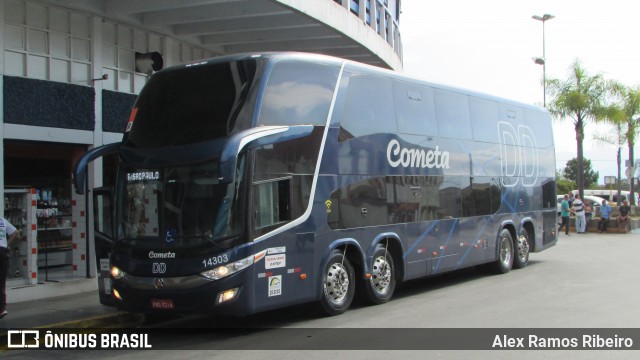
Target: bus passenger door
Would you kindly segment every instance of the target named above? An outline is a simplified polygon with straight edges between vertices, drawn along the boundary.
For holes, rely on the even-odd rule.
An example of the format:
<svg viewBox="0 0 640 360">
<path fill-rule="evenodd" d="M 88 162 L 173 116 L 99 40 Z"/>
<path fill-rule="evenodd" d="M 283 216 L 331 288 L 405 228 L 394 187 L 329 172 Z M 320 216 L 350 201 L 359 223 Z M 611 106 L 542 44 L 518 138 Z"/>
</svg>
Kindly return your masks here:
<svg viewBox="0 0 640 360">
<path fill-rule="evenodd" d="M 113 221 L 113 192 L 111 188 L 95 188 L 93 195 L 94 243 L 95 243 L 95 261 L 97 270 L 99 297 L 100 302 L 105 305 L 114 305 L 115 301 L 112 295 L 111 288 L 110 265 L 109 259 L 113 243 L 114 226 Z"/>
</svg>

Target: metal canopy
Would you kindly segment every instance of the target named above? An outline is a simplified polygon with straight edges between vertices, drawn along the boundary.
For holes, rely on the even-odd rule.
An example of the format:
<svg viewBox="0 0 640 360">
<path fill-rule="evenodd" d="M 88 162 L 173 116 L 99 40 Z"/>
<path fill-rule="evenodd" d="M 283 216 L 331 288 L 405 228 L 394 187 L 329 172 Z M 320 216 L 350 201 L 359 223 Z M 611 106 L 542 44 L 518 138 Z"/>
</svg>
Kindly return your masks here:
<svg viewBox="0 0 640 360">
<path fill-rule="evenodd" d="M 207 49 L 219 55 L 247 52 L 270 51 L 301 51 L 318 53 L 341 57 L 387 68 L 398 68 L 401 62 L 391 46 L 368 25 L 342 5 L 332 0 L 303 0 L 299 2 L 287 0 L 83 0 L 49 0 L 48 2 L 72 9 L 86 11 L 125 23 L 134 25 L 184 40 Z M 310 4 L 305 1 L 313 1 L 312 9 L 318 9 L 310 14 L 307 6 L 300 11 L 286 4 Z M 335 24 L 343 24 L 341 29 L 337 29 Z M 366 45 L 361 43 L 363 38 L 368 40 Z M 353 36 L 345 35 L 349 31 Z M 333 27 L 326 23 L 334 23 Z M 334 21 L 337 15 L 339 21 Z"/>
</svg>

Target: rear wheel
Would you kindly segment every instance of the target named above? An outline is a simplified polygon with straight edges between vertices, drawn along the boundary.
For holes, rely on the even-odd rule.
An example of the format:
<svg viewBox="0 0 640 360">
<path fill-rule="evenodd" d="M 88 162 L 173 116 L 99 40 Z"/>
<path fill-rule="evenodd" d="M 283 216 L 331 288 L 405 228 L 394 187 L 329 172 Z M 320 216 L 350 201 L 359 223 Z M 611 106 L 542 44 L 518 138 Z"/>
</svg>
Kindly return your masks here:
<svg viewBox="0 0 640 360">
<path fill-rule="evenodd" d="M 528 232 L 524 229 L 522 229 L 515 242 L 515 255 L 513 265 L 514 268 L 519 269 L 526 267 L 528 263 L 530 251 L 530 246 Z"/>
<path fill-rule="evenodd" d="M 508 273 L 511 269 L 513 265 L 514 259 L 514 249 L 513 240 L 511 234 L 507 229 L 503 229 L 500 234 L 498 241 L 498 258 L 495 262 L 488 264 L 488 268 L 491 272 L 495 273 L 502 274 Z"/>
<path fill-rule="evenodd" d="M 351 306 L 355 291 L 355 272 L 353 267 L 342 251 L 338 250 L 333 250 L 329 258 L 324 271 L 322 287 L 321 307 L 324 313 L 331 316 L 344 313 Z"/>
<path fill-rule="evenodd" d="M 372 304 L 382 304 L 388 302 L 393 295 L 396 286 L 395 271 L 395 266 L 392 256 L 382 244 L 378 244 L 374 253 L 371 271 L 371 277 L 367 279 L 362 279 L 359 281 L 360 287 L 359 292 L 365 301 Z"/>
</svg>

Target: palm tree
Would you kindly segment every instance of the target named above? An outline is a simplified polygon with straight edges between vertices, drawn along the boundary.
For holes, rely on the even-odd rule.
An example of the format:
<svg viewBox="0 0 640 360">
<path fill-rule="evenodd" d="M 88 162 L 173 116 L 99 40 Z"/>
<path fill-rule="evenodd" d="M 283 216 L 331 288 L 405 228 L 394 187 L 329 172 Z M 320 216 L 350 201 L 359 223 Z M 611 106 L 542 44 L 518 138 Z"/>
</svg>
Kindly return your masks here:
<svg viewBox="0 0 640 360">
<path fill-rule="evenodd" d="M 614 88 L 622 98 L 622 109 L 627 130 L 626 135 L 626 140 L 628 148 L 629 162 L 633 168 L 635 163 L 634 154 L 634 147 L 636 139 L 640 134 L 640 87 L 632 88 L 617 84 L 616 84 Z M 631 205 L 635 205 L 635 198 L 634 194 L 635 190 L 635 171 L 631 171 L 630 180 L 630 201 Z"/>
<path fill-rule="evenodd" d="M 627 141 L 627 133 L 625 117 L 619 98 L 612 92 L 613 97 L 610 101 L 610 104 L 604 107 L 600 116 L 607 122 L 613 126 L 608 133 L 602 134 L 598 133 L 594 134 L 593 138 L 597 144 L 603 145 L 607 144 L 617 146 L 617 194 L 617 204 L 619 207 L 621 200 L 621 150 L 623 146 Z M 614 87 L 618 85 L 617 83 L 613 83 Z"/>
<path fill-rule="evenodd" d="M 584 129 L 586 124 L 589 120 L 593 121 L 597 121 L 600 117 L 603 99 L 606 88 L 604 78 L 599 74 L 590 76 L 584 68 L 580 64 L 579 60 L 575 60 L 570 69 L 570 76 L 565 80 L 553 79 L 547 80 L 547 90 L 550 95 L 552 100 L 548 104 L 548 108 L 551 114 L 558 120 L 563 120 L 567 118 L 571 118 L 573 122 L 576 135 L 577 147 L 577 184 L 580 196 L 583 197 L 584 193 L 584 179 L 583 151 Z"/>
</svg>

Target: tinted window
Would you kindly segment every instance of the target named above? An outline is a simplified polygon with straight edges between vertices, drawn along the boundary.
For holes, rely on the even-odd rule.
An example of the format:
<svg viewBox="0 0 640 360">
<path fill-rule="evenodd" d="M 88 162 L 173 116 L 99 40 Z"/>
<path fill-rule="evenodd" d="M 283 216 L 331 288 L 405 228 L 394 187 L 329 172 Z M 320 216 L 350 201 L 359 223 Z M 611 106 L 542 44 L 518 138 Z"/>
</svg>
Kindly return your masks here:
<svg viewBox="0 0 640 360">
<path fill-rule="evenodd" d="M 494 214 L 500 209 L 500 187 L 496 179 L 486 176 L 474 176 L 471 180 L 471 185 L 467 192 L 468 196 L 463 198 L 471 209 L 466 211 L 464 210 L 465 206 L 463 204 L 463 213 L 467 216 L 478 216 Z"/>
<path fill-rule="evenodd" d="M 136 117 L 127 138 L 127 145 L 137 147 L 150 147 L 173 146 L 206 141 L 224 136 L 233 131 L 242 112 L 244 104 L 256 74 L 256 60 L 241 61 L 186 67 L 163 71 L 153 75 L 141 93 L 132 113 Z"/>
<path fill-rule="evenodd" d="M 471 140 L 471 127 L 470 118 L 468 97 L 451 91 L 436 89 L 434 94 L 435 96 L 435 107 L 437 117 L 439 136 L 460 139 Z"/>
<path fill-rule="evenodd" d="M 536 143 L 539 148 L 549 148 L 553 147 L 553 137 L 551 120 L 549 114 L 541 111 L 526 109 L 524 111 L 524 122 L 532 131 L 535 135 Z"/>
<path fill-rule="evenodd" d="M 384 225 L 390 222 L 388 218 L 389 212 L 394 213 L 396 201 L 395 195 L 393 191 L 393 183 L 387 183 L 387 181 L 393 181 L 393 177 L 373 178 L 345 186 L 332 194 L 331 199 L 333 206 L 332 214 L 329 218 L 330 225 L 336 228 L 349 228 Z"/>
<path fill-rule="evenodd" d="M 341 140 L 347 140 L 351 138 L 369 135 L 379 133 L 394 133 L 397 131 L 391 79 L 379 76 L 355 74 L 350 77 L 346 100 L 341 126 Z"/>
<path fill-rule="evenodd" d="M 470 190 L 468 177 L 419 176 L 388 176 L 364 180 L 342 187 L 333 192 L 330 199 L 328 215 L 328 224 L 333 229 L 361 227 L 456 218 L 461 217 L 464 211 L 465 216 L 473 216 L 476 212 L 483 213 L 496 212 L 497 208 L 491 209 L 496 203 L 499 208 L 500 193 L 498 187 L 485 184 L 477 184 L 477 191 Z M 478 207 L 474 207 L 474 201 L 479 202 Z"/>
<path fill-rule="evenodd" d="M 400 81 L 394 81 L 393 87 L 395 100 L 398 129 L 400 133 L 437 136 L 437 129 L 433 90 L 431 87 Z"/>
<path fill-rule="evenodd" d="M 547 209 L 550 208 L 555 208 L 554 199 L 556 199 L 556 181 L 550 180 L 542 184 L 542 194 L 543 208 Z M 562 201 L 558 198 L 558 202 Z"/>
<path fill-rule="evenodd" d="M 320 64 L 285 61 L 277 63 L 271 72 L 264 95 L 259 123 L 263 125 L 293 125 L 302 124 L 325 125 L 337 79 L 339 67 Z"/>
<path fill-rule="evenodd" d="M 279 225 L 283 222 L 298 218 L 308 207 L 313 179 L 323 133 L 323 127 L 316 127 L 311 136 L 268 145 L 254 150 L 255 158 L 253 176 L 254 189 L 259 193 L 254 196 L 257 236 L 273 229 L 272 225 Z M 286 186 L 282 183 L 283 179 L 286 179 Z M 284 211 L 286 204 L 287 211 Z"/>
<path fill-rule="evenodd" d="M 264 233 L 276 225 L 285 223 L 291 220 L 290 192 L 291 186 L 291 179 L 280 179 L 278 180 L 270 181 L 254 184 L 254 197 L 255 227 L 259 235 Z"/>
<path fill-rule="evenodd" d="M 499 117 L 498 106 L 496 102 L 478 98 L 470 97 L 469 100 L 470 114 L 474 140 L 478 141 L 495 143 L 499 142 L 497 123 Z"/>
</svg>

